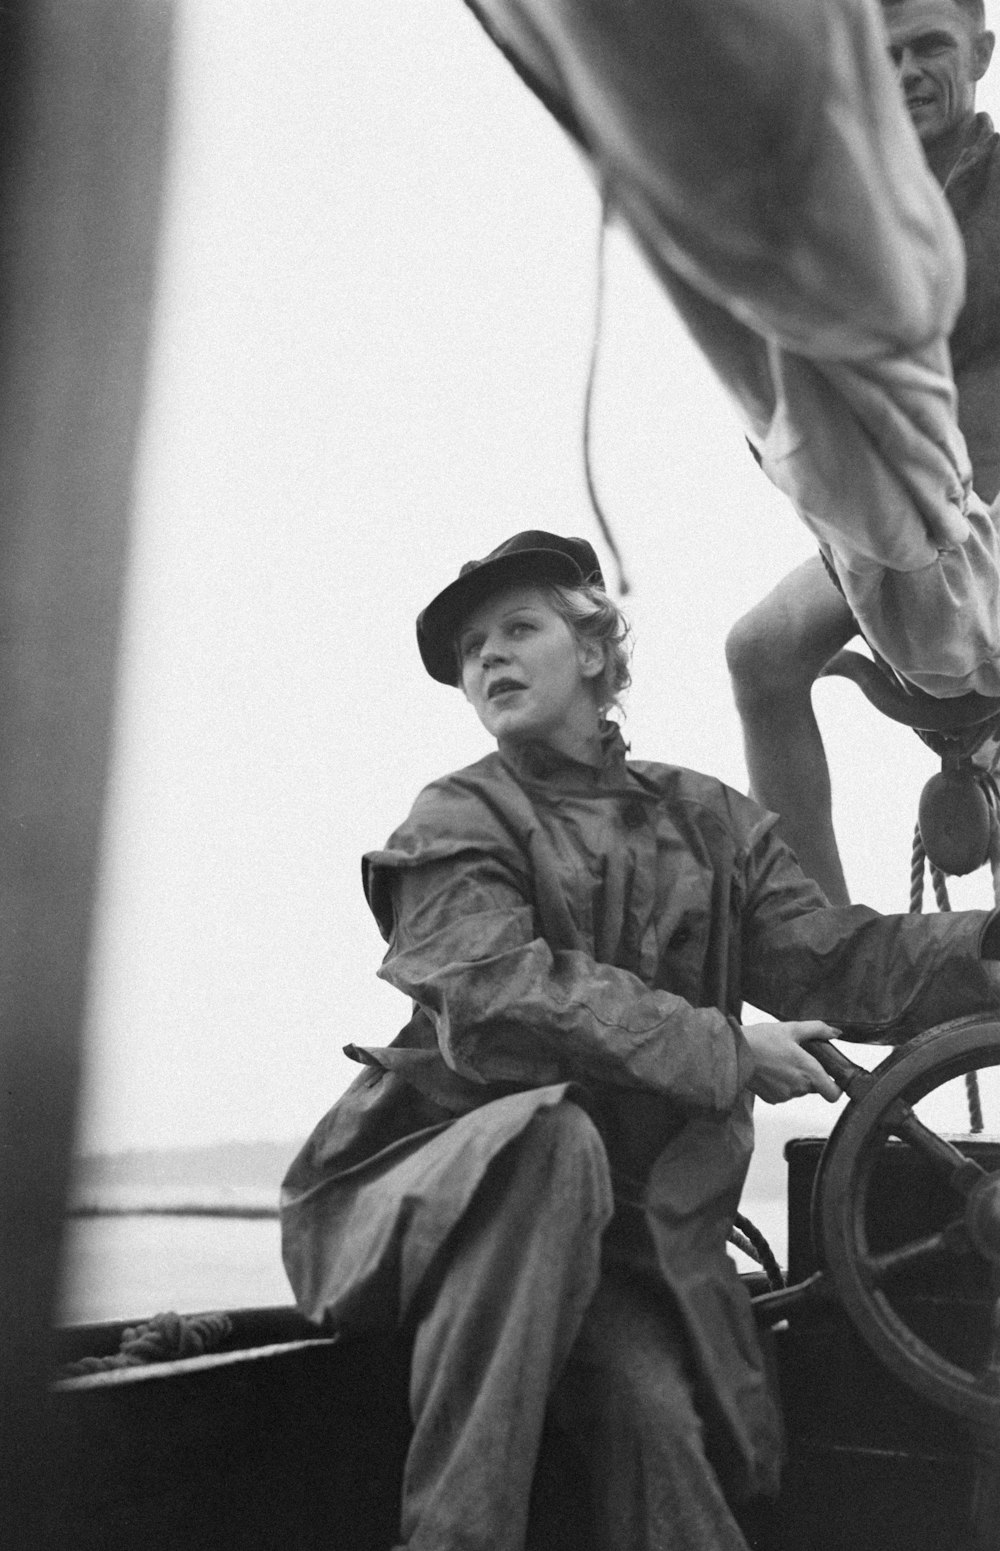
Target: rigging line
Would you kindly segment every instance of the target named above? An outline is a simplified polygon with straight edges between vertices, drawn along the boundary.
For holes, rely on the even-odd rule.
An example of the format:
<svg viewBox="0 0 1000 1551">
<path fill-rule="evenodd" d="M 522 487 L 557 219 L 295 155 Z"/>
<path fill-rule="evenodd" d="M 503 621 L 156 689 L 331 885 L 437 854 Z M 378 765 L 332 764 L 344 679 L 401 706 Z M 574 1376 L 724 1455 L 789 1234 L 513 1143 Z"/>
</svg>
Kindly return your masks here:
<svg viewBox="0 0 1000 1551">
<path fill-rule="evenodd" d="M 604 314 L 606 268 L 606 234 L 609 223 L 609 205 L 607 195 L 602 191 L 598 240 L 592 337 L 584 400 L 582 435 L 584 472 L 588 496 L 604 542 L 613 557 L 617 573 L 617 589 L 622 597 L 631 591 L 619 548 L 596 487 L 593 465 L 592 435 L 595 386 Z"/>
<path fill-rule="evenodd" d="M 923 907 L 925 865 L 928 861 L 918 821 L 915 828 L 913 842 L 910 879 L 911 887 L 909 913 L 920 913 Z M 977 1072 L 973 1070 L 964 1074 L 964 1082 L 969 1118 L 970 1133 L 977 1134 L 983 1131 L 984 1125 L 981 1096 Z M 951 906 L 947 888 L 946 875 L 931 862 L 930 871 L 936 903 L 940 912 L 950 912 Z"/>
</svg>

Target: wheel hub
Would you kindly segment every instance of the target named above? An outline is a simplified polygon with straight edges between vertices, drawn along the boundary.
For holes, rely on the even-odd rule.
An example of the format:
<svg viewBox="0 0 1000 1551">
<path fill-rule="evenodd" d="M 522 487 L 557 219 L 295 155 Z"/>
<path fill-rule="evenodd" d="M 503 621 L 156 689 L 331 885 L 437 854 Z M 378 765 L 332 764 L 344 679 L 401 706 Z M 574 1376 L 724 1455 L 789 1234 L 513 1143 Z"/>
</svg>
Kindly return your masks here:
<svg viewBox="0 0 1000 1551">
<path fill-rule="evenodd" d="M 982 1178 L 973 1188 L 966 1204 L 965 1224 L 971 1242 L 981 1255 L 995 1264 L 1000 1264 L 1000 1173 Z"/>
</svg>

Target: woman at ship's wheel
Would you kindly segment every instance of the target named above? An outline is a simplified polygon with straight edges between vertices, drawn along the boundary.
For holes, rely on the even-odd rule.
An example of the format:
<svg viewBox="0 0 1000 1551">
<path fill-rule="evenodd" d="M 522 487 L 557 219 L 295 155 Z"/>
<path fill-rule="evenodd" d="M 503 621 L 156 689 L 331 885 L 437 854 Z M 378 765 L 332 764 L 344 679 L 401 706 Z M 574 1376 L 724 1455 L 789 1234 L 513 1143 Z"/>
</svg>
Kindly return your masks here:
<svg viewBox="0 0 1000 1551">
<path fill-rule="evenodd" d="M 628 681 L 627 630 L 587 542 L 531 530 L 472 562 L 420 614 L 417 639 L 425 668 L 440 683 L 460 687 L 496 747 L 476 764 L 431 783 L 387 845 L 364 858 L 366 896 L 389 946 L 380 974 L 412 1001 L 412 1016 L 389 1047 L 347 1047 L 364 1068 L 291 1165 L 283 1197 L 284 1258 L 300 1305 L 312 1319 L 343 1332 L 403 1328 L 412 1335 L 412 1440 L 405 1471 L 400 1542 L 416 1551 L 514 1551 L 524 1545 L 544 1422 L 556 1426 L 580 1459 L 588 1491 L 587 1531 L 601 1551 L 745 1547 L 733 1505 L 777 1487 L 782 1442 L 745 1291 L 725 1250 L 752 1148 L 752 1103 L 840 1091 L 803 1043 L 832 1035 L 894 1044 L 943 1019 L 1000 1005 L 994 921 L 988 913 L 882 916 L 864 907 L 831 910 L 774 832 L 773 818 L 714 779 L 666 764 L 631 760 L 611 711 Z M 743 1024 L 743 998 L 781 1022 Z"/>
</svg>

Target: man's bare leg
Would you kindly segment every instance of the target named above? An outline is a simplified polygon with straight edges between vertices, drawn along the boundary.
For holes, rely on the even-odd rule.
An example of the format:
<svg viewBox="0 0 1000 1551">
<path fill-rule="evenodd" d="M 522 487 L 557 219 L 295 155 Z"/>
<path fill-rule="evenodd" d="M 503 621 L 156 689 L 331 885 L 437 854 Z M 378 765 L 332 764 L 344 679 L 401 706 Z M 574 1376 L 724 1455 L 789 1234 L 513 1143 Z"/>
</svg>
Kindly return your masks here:
<svg viewBox="0 0 1000 1551">
<path fill-rule="evenodd" d="M 795 852 L 804 871 L 817 881 L 833 905 L 850 903 L 833 827 L 830 776 L 823 743 L 811 702 L 811 687 L 829 658 L 858 632 L 854 617 L 817 556 L 796 569 L 734 626 L 725 645 L 737 707 L 741 717 L 751 796 L 780 817 L 779 832 Z"/>
</svg>

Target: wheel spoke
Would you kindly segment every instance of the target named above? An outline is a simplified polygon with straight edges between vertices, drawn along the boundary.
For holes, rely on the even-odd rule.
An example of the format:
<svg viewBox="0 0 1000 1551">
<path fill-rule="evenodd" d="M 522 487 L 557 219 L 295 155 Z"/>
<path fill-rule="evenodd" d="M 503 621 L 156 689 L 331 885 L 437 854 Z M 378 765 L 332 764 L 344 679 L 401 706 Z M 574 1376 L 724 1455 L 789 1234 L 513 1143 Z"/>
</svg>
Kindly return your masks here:
<svg viewBox="0 0 1000 1551">
<path fill-rule="evenodd" d="M 963 1219 L 956 1219 L 941 1230 L 924 1238 L 866 1258 L 863 1263 L 866 1274 L 873 1285 L 877 1285 L 930 1257 L 943 1253 L 962 1253 L 970 1248 L 969 1240 Z"/>
<path fill-rule="evenodd" d="M 981 1165 L 964 1155 L 957 1147 L 939 1136 L 919 1120 L 910 1106 L 901 1099 L 897 1099 L 886 1111 L 884 1119 L 888 1130 L 912 1146 L 939 1172 L 947 1175 L 949 1184 L 963 1195 L 968 1195 L 976 1184 L 987 1172 Z"/>
<path fill-rule="evenodd" d="M 946 1174 L 952 1187 L 966 1196 L 986 1171 L 921 1122 L 905 1099 L 897 1098 L 886 1111 L 882 1121 L 888 1130 L 907 1142 L 924 1156 L 938 1171 Z M 877 1081 L 877 1074 L 866 1070 L 853 1061 L 829 1041 L 812 1041 L 807 1045 L 810 1051 L 852 1100 L 859 1101 L 871 1091 Z"/>
<path fill-rule="evenodd" d="M 834 1079 L 846 1095 L 853 1099 L 859 1099 L 871 1089 L 876 1080 L 874 1074 L 857 1064 L 829 1040 L 807 1041 L 806 1047 Z"/>
</svg>

